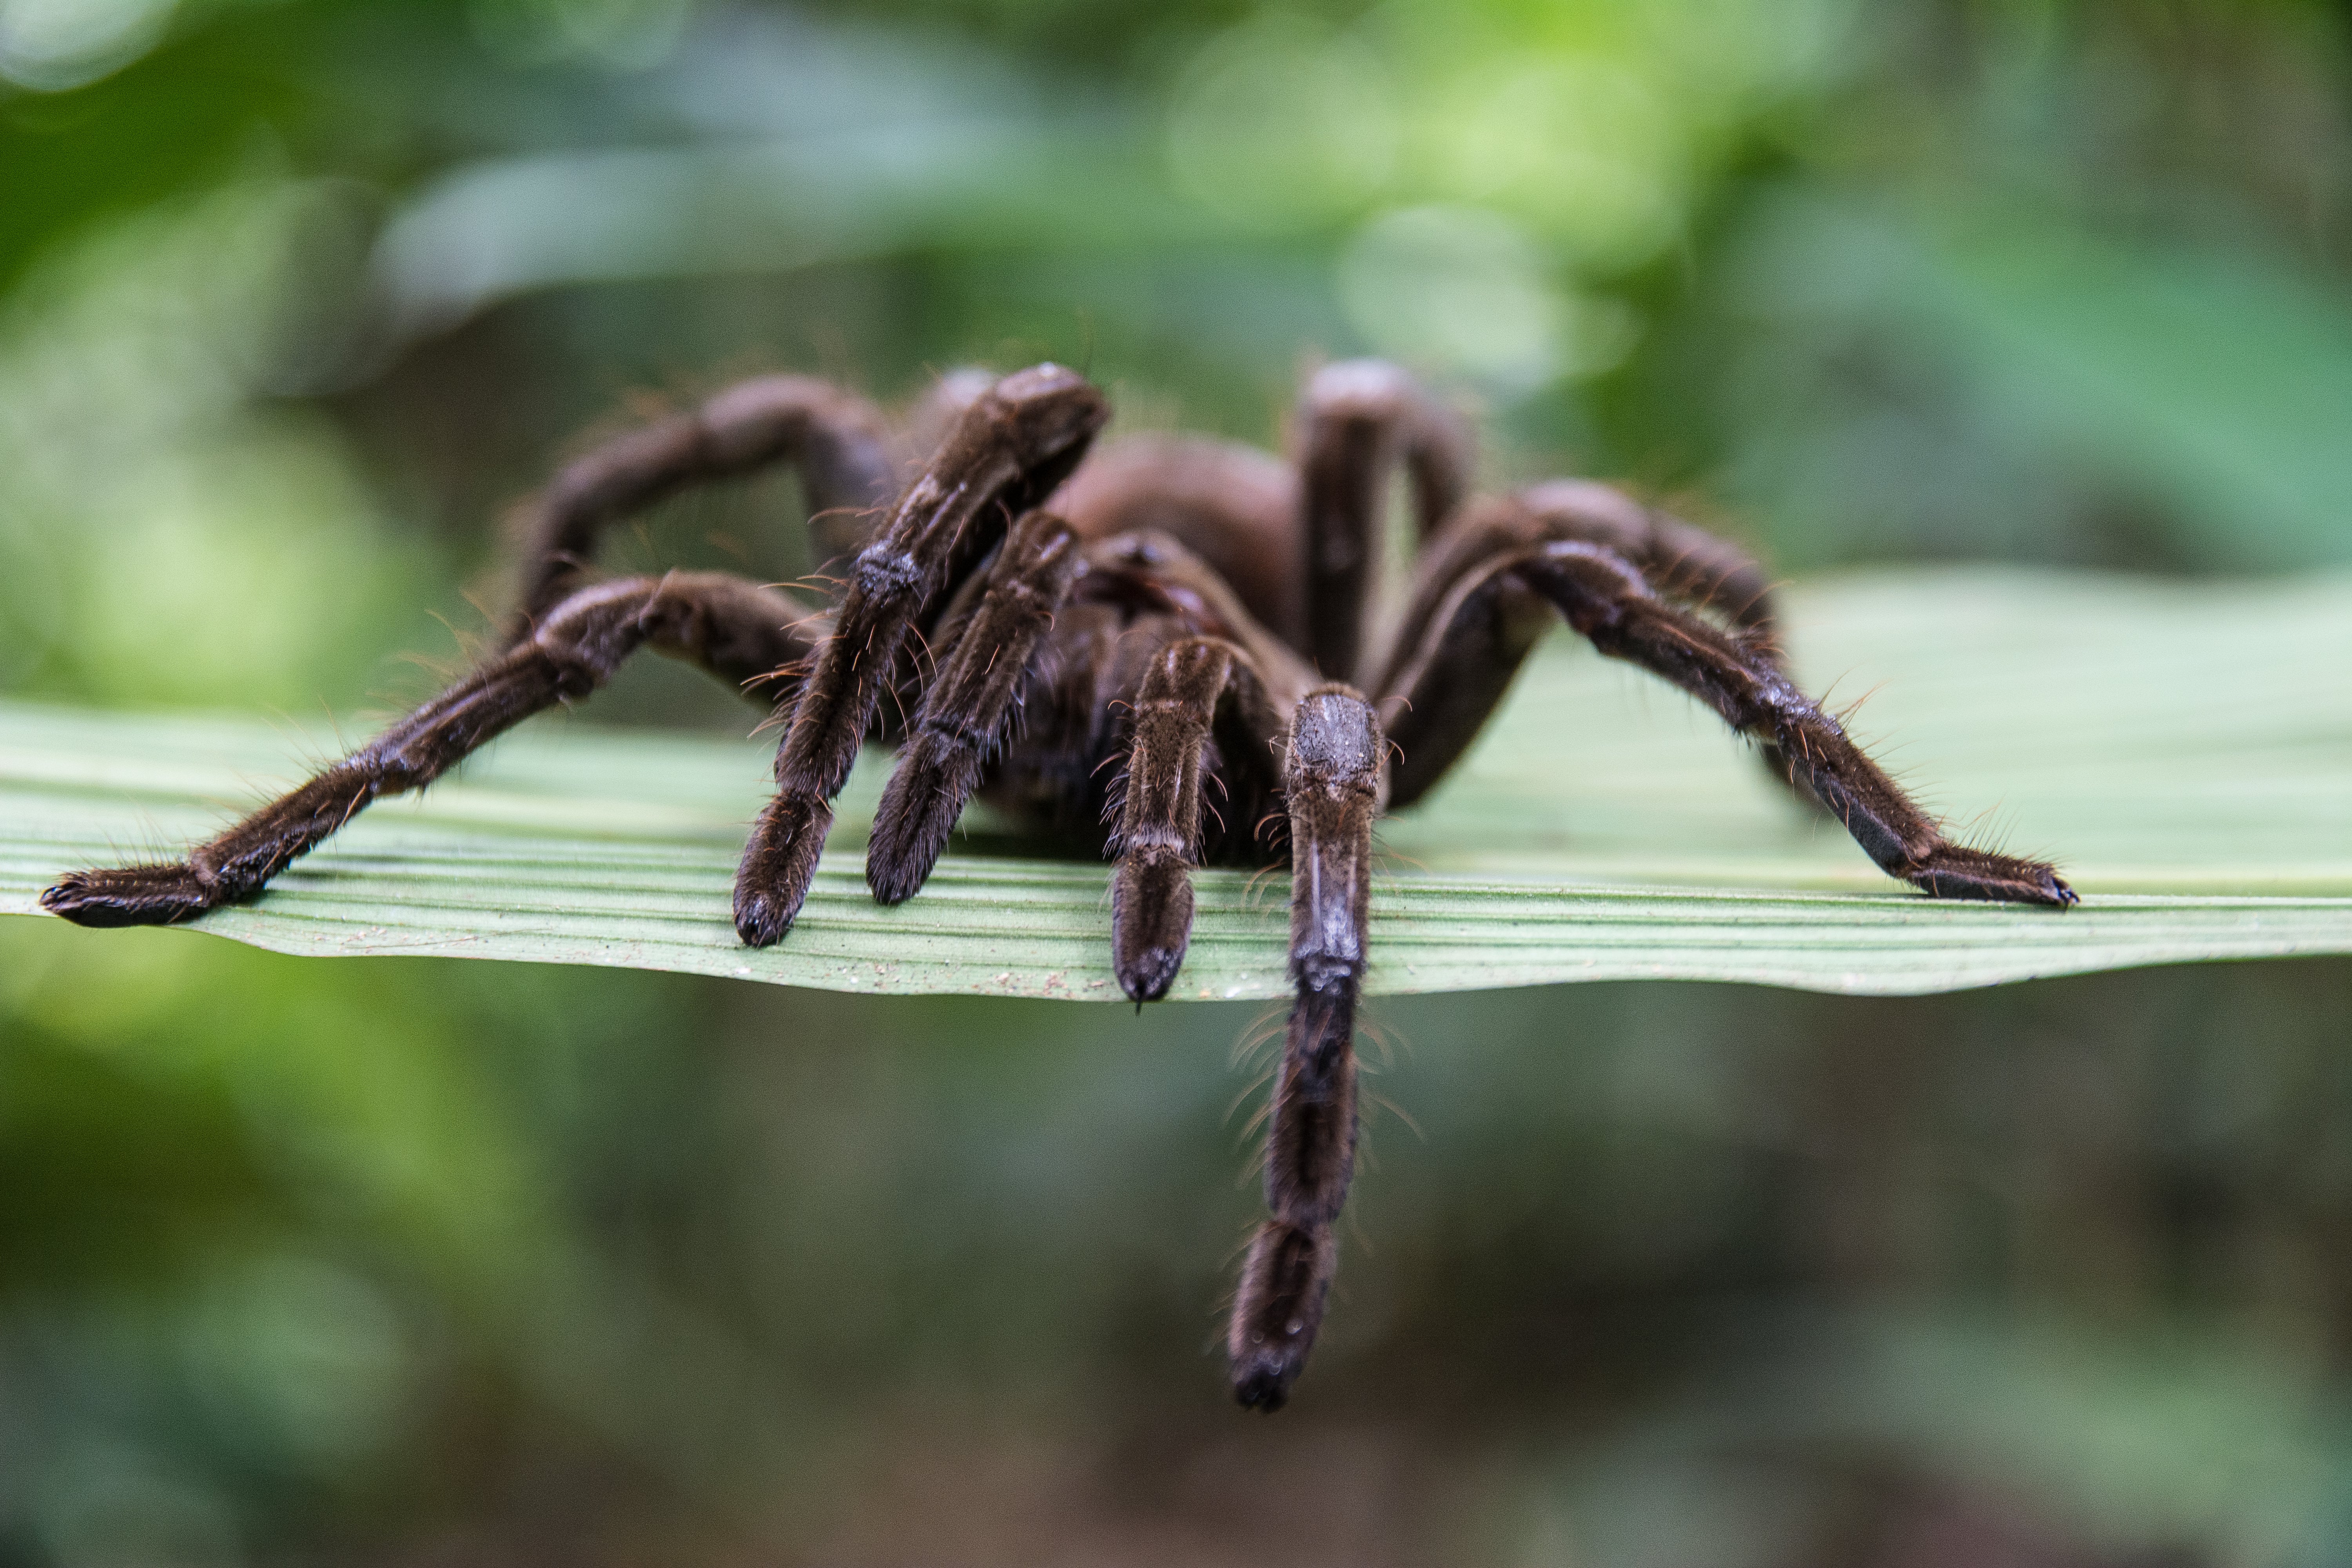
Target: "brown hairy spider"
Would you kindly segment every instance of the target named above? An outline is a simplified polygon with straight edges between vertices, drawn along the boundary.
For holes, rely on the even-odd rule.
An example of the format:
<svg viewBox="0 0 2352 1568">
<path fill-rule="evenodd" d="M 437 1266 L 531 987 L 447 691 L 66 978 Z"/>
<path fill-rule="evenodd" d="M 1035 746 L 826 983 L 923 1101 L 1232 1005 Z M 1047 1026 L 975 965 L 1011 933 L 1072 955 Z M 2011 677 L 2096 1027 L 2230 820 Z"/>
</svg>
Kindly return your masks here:
<svg viewBox="0 0 2352 1568">
<path fill-rule="evenodd" d="M 1498 499 L 1466 499 L 1471 444 L 1459 424 L 1392 366 L 1351 361 L 1316 373 L 1297 410 L 1295 463 L 1234 443 L 1154 437 L 1125 439 L 1079 468 L 1110 410 L 1099 392 L 1072 371 L 1044 363 L 993 382 L 969 373 L 944 378 L 905 438 L 860 397 L 800 376 L 756 379 L 589 452 L 529 504 L 521 600 L 492 656 L 379 737 L 175 862 L 72 873 L 41 895 L 46 908 L 87 926 L 170 923 L 247 896 L 379 796 L 421 788 L 520 719 L 594 690 L 640 646 L 695 662 L 786 717 L 772 799 L 752 826 L 733 898 L 740 939 L 760 947 L 785 937 L 808 889 L 837 795 L 869 732 L 900 750 L 873 826 L 865 873 L 877 900 L 894 904 L 919 891 L 974 793 L 1038 830 L 1076 832 L 1115 860 L 1111 940 L 1118 984 L 1139 1004 L 1167 994 L 1190 940 L 1192 867 L 1265 859 L 1285 826 L 1292 880 L 1289 970 L 1295 989 L 1265 1154 L 1265 1219 L 1249 1247 L 1228 1330 L 1229 1371 L 1241 1405 L 1270 1411 L 1284 1404 L 1322 1321 L 1358 1133 L 1352 1034 L 1368 951 L 1367 900 L 1374 820 L 1423 797 L 1468 746 L 1555 615 L 1604 653 L 1646 668 L 1715 708 L 1801 797 L 1836 816 L 1879 867 L 1933 896 L 2066 906 L 2076 897 L 2049 865 L 1955 844 L 1786 676 L 1760 569 L 1727 543 L 1596 483 L 1563 479 Z M 593 579 L 588 570 L 599 530 L 686 488 L 784 461 L 801 472 L 818 553 L 848 576 L 832 610 L 724 573 Z M 1393 626 L 1370 626 L 1387 486 L 1402 463 L 1421 539 L 1412 593 Z"/>
</svg>

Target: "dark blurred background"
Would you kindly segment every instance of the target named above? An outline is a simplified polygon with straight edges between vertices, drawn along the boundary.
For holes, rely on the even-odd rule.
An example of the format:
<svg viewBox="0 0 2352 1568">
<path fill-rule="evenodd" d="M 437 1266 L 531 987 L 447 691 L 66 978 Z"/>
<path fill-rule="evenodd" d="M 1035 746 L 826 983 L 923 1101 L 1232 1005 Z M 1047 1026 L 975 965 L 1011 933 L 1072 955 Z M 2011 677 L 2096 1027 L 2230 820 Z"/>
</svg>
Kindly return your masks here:
<svg viewBox="0 0 2352 1568">
<path fill-rule="evenodd" d="M 1329 1332 L 1291 1411 L 1265 1422 L 1230 1408 L 1214 1345 L 1228 1268 L 1255 1211 L 1232 1050 L 1255 1009 L 832 997 L 671 976 L 426 961 L 297 961 L 175 933 L 91 933 L 0 923 L 0 1563 L 1579 1563 L 1601 1568 L 2347 1563 L 2352 1536 L 2352 963 L 2321 961 L 2124 973 L 1917 1001 L 1853 1001 L 1732 987 L 1600 985 L 1380 1003 L 1383 1077 Z M 1273 439 L 1301 365 L 1361 351 L 1404 359 L 1481 409 L 1493 481 L 1573 467 L 1683 499 L 1793 571 L 1968 557 L 2191 576 L 2319 571 L 2352 561 L 2352 11 L 2294 0 L 891 0 L 781 6 L 700 0 L 0 0 L 0 691 L 80 704 L 279 711 L 306 731 L 428 691 L 497 594 L 494 517 L 581 439 L 753 370 L 810 368 L 897 399 L 944 365 L 1065 358 L 1116 388 L 1124 420 Z M 792 571 L 793 489 L 782 480 L 681 502 L 621 553 Z M 728 697 L 660 667 L 628 673 L 596 720 L 747 724 Z"/>
</svg>

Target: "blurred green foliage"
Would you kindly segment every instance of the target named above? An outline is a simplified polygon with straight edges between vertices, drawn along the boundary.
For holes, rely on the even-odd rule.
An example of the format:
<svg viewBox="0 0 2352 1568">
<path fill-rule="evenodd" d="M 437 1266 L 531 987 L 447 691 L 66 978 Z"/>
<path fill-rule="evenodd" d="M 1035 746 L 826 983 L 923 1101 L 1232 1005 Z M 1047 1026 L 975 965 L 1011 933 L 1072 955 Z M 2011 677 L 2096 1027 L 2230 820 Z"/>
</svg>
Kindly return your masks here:
<svg viewBox="0 0 2352 1568">
<path fill-rule="evenodd" d="M 2352 1555 L 2349 967 L 2332 963 L 2122 975 L 1916 1003 L 1622 985 L 1389 1004 L 1397 1037 L 1328 1343 L 1292 1413 L 1237 1425 L 1209 1354 L 1222 1271 L 1245 1225 L 1233 1009 L 847 1000 L 650 976 L 436 963 L 302 963 L 187 936 L 0 927 L 0 1563 L 1249 1560 L 1595 1563 L 2337 1563 Z M 2352 64 L 2344 10 L 2301 0 L 1387 0 L 1387 4 L 929 0 L 772 5 L 655 0 L 0 0 L 0 689 L 89 704 L 278 710 L 300 725 L 417 697 L 481 622 L 496 514 L 578 432 L 751 368 L 810 366 L 898 396 L 943 363 L 1063 356 L 1118 387 L 1124 419 L 1269 437 L 1307 355 L 1391 353 L 1478 400 L 1497 480 L 1570 467 L 1689 497 L 1795 572 L 1896 558 L 1991 557 L 2178 574 L 2281 572 L 2352 562 Z M 784 485 L 682 504 L 635 543 L 645 557 L 793 566 Z M 739 717 L 723 694 L 648 669 L 599 701 L 604 718 Z"/>
</svg>

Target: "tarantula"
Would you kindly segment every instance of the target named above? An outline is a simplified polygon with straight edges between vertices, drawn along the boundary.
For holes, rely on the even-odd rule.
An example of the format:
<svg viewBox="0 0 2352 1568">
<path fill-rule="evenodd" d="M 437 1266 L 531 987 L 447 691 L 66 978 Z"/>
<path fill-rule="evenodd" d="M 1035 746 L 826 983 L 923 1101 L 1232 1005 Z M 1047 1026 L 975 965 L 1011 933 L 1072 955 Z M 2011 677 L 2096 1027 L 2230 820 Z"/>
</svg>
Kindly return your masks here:
<svg viewBox="0 0 2352 1568">
<path fill-rule="evenodd" d="M 1232 1384 L 1242 1405 L 1271 1411 L 1286 1402 L 1321 1323 L 1356 1143 L 1354 1017 L 1369 951 L 1367 900 L 1375 818 L 1423 797 L 1465 751 L 1555 615 L 1605 654 L 1644 667 L 1712 706 L 1802 799 L 1835 816 L 1879 867 L 1931 895 L 2065 907 L 2076 897 L 2050 865 L 1955 844 L 1787 676 L 1765 581 L 1755 563 L 1723 542 L 1597 483 L 1562 479 L 1497 499 L 1469 499 L 1470 439 L 1458 421 L 1393 366 L 1353 361 L 1322 368 L 1303 391 L 1291 463 L 1236 443 L 1135 437 L 1080 466 L 1110 409 L 1085 378 L 1048 363 L 992 381 L 969 374 L 943 377 L 903 437 L 864 399 L 801 376 L 758 378 L 589 452 L 528 503 L 520 601 L 489 658 L 376 739 L 173 863 L 75 872 L 44 892 L 44 906 L 85 926 L 170 923 L 247 896 L 378 797 L 422 787 L 523 717 L 593 691 L 640 646 L 695 662 L 784 718 L 772 798 L 752 826 L 733 897 L 740 940 L 762 947 L 786 936 L 807 892 L 832 812 L 863 741 L 877 731 L 900 752 L 873 826 L 865 874 L 876 899 L 894 904 L 919 891 L 973 794 L 1035 828 L 1082 834 L 1115 862 L 1110 934 L 1118 984 L 1138 1004 L 1165 995 L 1187 952 L 1194 866 L 1287 856 L 1291 870 L 1290 972 L 1295 992 L 1267 1131 L 1265 1220 L 1248 1247 L 1227 1333 Z M 589 571 L 599 530 L 683 489 L 781 462 L 799 468 L 817 555 L 846 579 L 832 610 L 732 574 L 682 572 L 598 581 Z M 1387 489 L 1402 464 L 1421 542 L 1412 590 L 1392 625 L 1373 625 Z"/>
</svg>

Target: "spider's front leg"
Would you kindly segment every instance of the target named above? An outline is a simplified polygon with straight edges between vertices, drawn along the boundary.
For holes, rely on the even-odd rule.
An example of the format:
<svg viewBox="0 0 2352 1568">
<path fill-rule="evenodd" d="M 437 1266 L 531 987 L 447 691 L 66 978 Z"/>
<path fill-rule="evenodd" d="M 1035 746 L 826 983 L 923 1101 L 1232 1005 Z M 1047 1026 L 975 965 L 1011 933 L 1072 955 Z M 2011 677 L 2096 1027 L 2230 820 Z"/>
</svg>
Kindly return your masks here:
<svg viewBox="0 0 2352 1568">
<path fill-rule="evenodd" d="M 736 880 L 734 921 L 747 945 L 767 946 L 785 935 L 804 901 L 832 816 L 831 802 L 845 783 L 887 682 L 895 677 L 908 630 L 929 622 L 956 585 L 1000 542 L 1010 521 L 1048 496 L 1076 465 L 1109 412 L 1099 393 L 1075 373 L 1045 363 L 1006 377 L 965 410 L 945 446 L 897 504 L 887 531 L 857 555 L 847 595 L 793 712 L 776 763 L 777 793 L 754 824 Z"/>
<path fill-rule="evenodd" d="M 1220 705 L 1234 684 L 1256 688 L 1255 675 L 1237 649 L 1219 637 L 1193 637 L 1173 641 L 1153 658 L 1133 702 L 1133 724 L 1118 825 L 1108 847 L 1118 858 L 1112 883 L 1114 971 L 1123 992 L 1139 1005 L 1165 996 L 1187 952 L 1194 910 L 1190 872 L 1199 864 L 1202 833 L 1204 762 Z M 1258 726 L 1271 736 L 1272 723 Z"/>
<path fill-rule="evenodd" d="M 1228 1331 L 1229 1365 L 1238 1403 L 1269 1412 L 1280 1407 L 1305 1363 L 1322 1319 L 1338 1252 L 1333 1229 L 1350 1184 L 1358 1127 L 1353 1040 L 1355 1013 L 1368 957 L 1368 910 L 1372 826 L 1382 809 L 1381 760 L 1385 743 L 1370 704 L 1348 687 L 1332 685 L 1309 692 L 1294 714 L 1284 773 L 1292 857 L 1290 971 L 1295 994 L 1271 1115 L 1264 1180 L 1270 1217 L 1253 1238 Z"/>
<path fill-rule="evenodd" d="M 1312 674 L 1290 649 L 1256 622 L 1215 570 L 1172 538 L 1147 530 L 1097 542 L 1090 568 L 1114 580 L 1124 575 L 1145 596 L 1171 593 L 1200 612 L 1178 624 L 1213 626 L 1223 635 L 1178 635 L 1150 652 L 1135 690 L 1126 765 L 1118 783 L 1119 821 L 1107 848 L 1118 860 L 1113 884 L 1115 971 L 1125 994 L 1139 1003 L 1165 995 L 1188 946 L 1193 907 L 1189 876 L 1203 848 L 1206 763 L 1222 714 L 1244 753 L 1227 750 L 1223 781 L 1230 787 L 1248 784 L 1251 798 L 1229 798 L 1225 807 L 1256 814 L 1257 801 L 1279 791 L 1270 755 L 1282 742 L 1297 704 L 1315 684 Z"/>
</svg>

